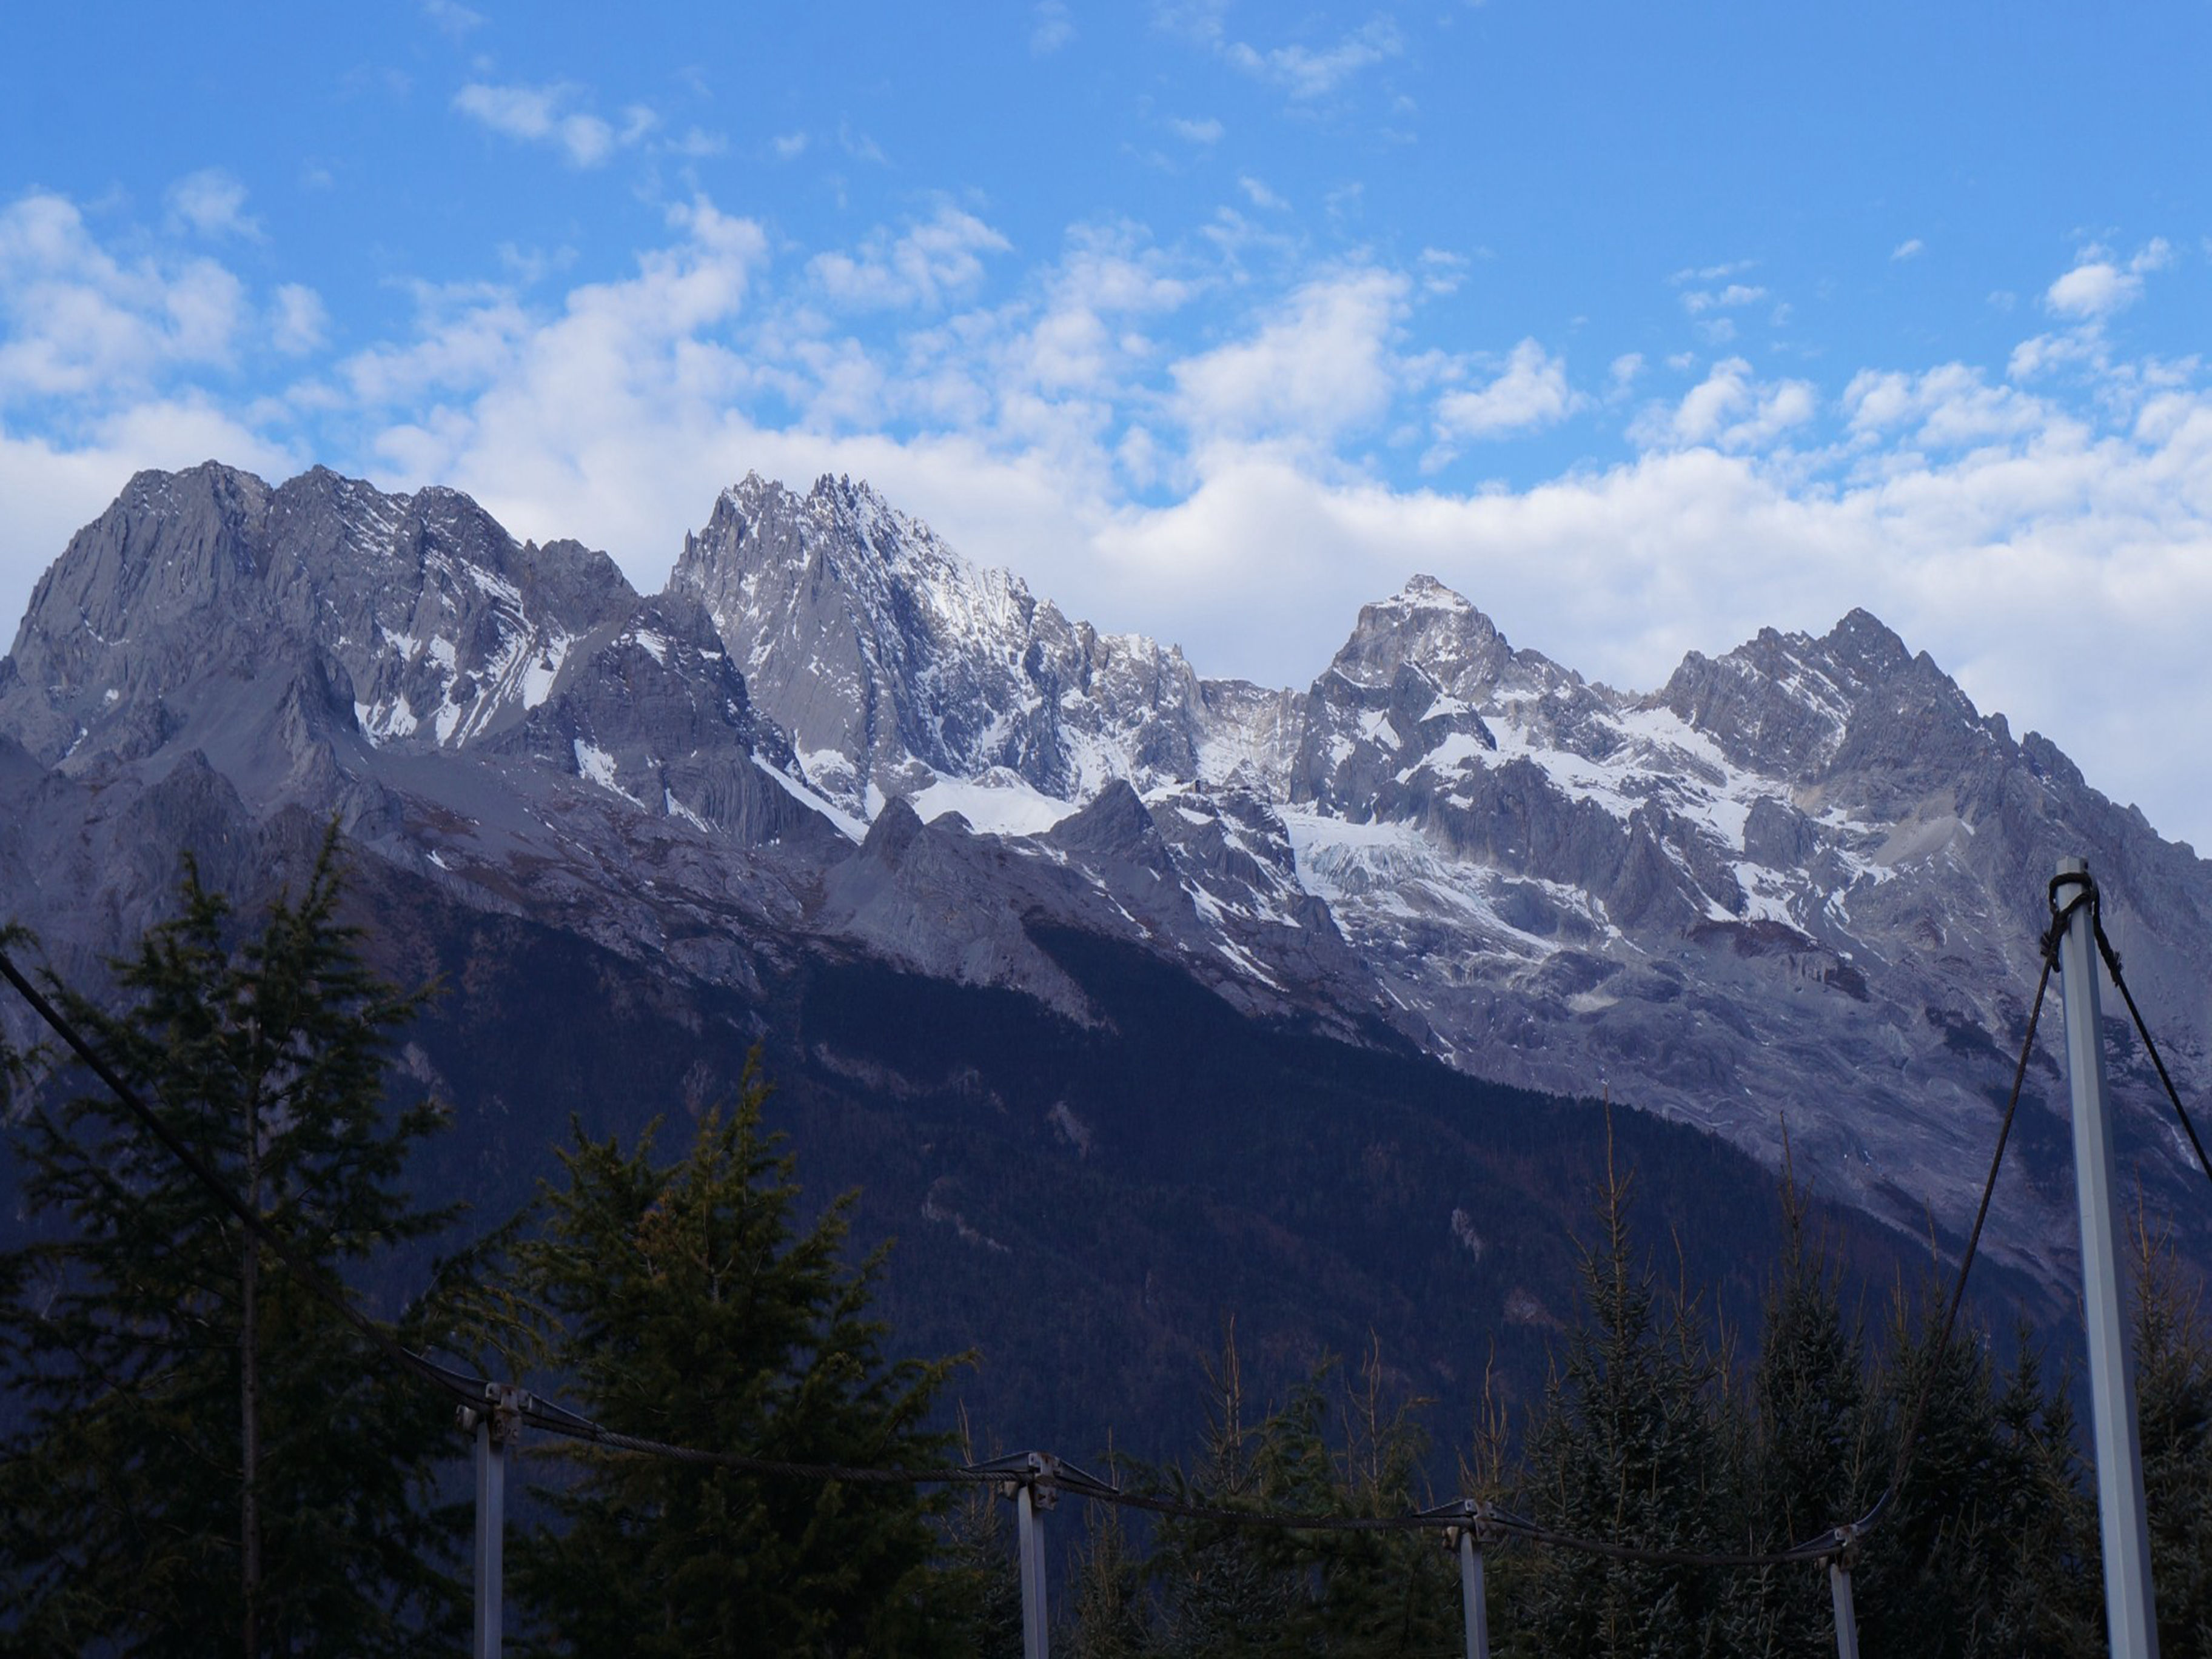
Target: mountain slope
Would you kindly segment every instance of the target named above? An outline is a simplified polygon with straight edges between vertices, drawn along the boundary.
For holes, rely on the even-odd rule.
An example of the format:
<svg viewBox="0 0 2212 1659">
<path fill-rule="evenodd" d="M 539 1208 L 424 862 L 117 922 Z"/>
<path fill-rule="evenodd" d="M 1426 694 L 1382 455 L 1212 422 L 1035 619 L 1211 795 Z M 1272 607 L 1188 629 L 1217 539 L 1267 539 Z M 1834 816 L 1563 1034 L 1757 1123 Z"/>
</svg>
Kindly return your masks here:
<svg viewBox="0 0 2212 1659">
<path fill-rule="evenodd" d="M 0 732 L 21 746 L 0 786 L 34 804 L 64 860 L 100 840 L 99 815 L 126 799 L 159 843 L 172 776 L 232 791 L 248 822 L 301 807 L 461 904 L 559 929 L 659 974 L 755 999 L 806 963 L 832 959 L 1029 1000 L 1077 1030 L 1115 1030 L 1109 1000 L 1045 939 L 1085 939 L 1171 972 L 1240 1018 L 1522 1088 L 1614 1098 L 1711 1130 L 1771 1165 L 1784 1145 L 1826 1192 L 1909 1236 L 1971 1206 L 2033 983 L 2045 879 L 2061 854 L 2085 853 L 2106 885 L 2106 921 L 2185 1083 L 2204 1077 L 2212 868 L 2098 793 L 2051 744 L 1982 714 L 1938 667 L 1862 611 L 1820 637 L 1768 632 L 1717 658 L 1692 655 L 1652 694 L 1617 692 L 1509 642 L 1475 605 L 1424 576 L 1362 611 L 1340 652 L 1303 691 L 1202 679 L 1176 650 L 1074 623 L 1006 573 L 979 570 L 864 485 L 823 478 L 804 496 L 752 477 L 720 495 L 657 598 L 641 598 L 604 556 L 568 543 L 518 544 L 468 499 L 442 489 L 394 496 L 320 471 L 278 486 L 215 465 L 138 477 L 47 573 L 0 672 Z M 2006 1193 L 1992 1248 L 2051 1286 L 2065 1283 L 2074 1251 L 2055 1028 L 2047 1028 L 2022 1131 L 2026 1177 Z M 18 879 L 3 893 L 85 963 L 142 925 L 157 896 L 70 900 Z M 2153 1200 L 2170 1197 L 2182 1165 L 2153 1135 L 2140 1169 Z M 2120 1055 L 2116 1078 L 2140 1095 L 2142 1064 Z"/>
</svg>

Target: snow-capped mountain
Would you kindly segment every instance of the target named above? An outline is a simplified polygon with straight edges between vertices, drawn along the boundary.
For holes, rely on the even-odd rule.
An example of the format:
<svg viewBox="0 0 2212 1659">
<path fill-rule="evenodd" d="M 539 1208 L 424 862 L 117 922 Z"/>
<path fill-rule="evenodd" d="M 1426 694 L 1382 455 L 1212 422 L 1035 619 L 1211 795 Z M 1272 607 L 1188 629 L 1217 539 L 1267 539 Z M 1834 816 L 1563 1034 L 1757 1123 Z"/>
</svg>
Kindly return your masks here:
<svg viewBox="0 0 2212 1659">
<path fill-rule="evenodd" d="M 927 526 L 893 509 L 865 484 L 823 478 L 805 497 L 752 475 L 720 496 L 704 530 L 687 538 L 668 590 L 703 602 L 763 708 L 773 708 L 817 787 L 847 812 L 869 818 L 892 796 L 928 796 L 933 784 L 1014 783 L 1052 799 L 1084 801 L 1115 778 L 1143 786 L 1195 773 L 1205 720 L 1198 678 L 1179 653 L 1137 636 L 1103 635 L 1034 598 L 1016 577 L 967 565 Z"/>
<path fill-rule="evenodd" d="M 1935 664 L 1862 611 L 1820 638 L 1768 632 L 1718 659 L 1692 655 L 1656 692 L 1616 692 L 1508 641 L 1470 601 L 1423 576 L 1361 612 L 1343 648 L 1304 690 L 1203 679 L 1177 650 L 1073 622 L 1008 574 L 976 568 L 863 484 L 823 478 L 804 496 L 752 477 L 721 495 L 657 598 L 638 596 L 606 557 L 568 542 L 522 545 L 453 491 L 391 495 L 319 470 L 279 487 L 216 466 L 139 477 L 46 574 L 0 672 L 0 745 L 21 745 L 0 782 L 38 793 L 50 839 L 92 844 L 66 803 L 210 769 L 258 817 L 301 805 L 468 904 L 535 917 L 712 984 L 758 985 L 774 961 L 827 950 L 1037 1000 L 1078 1023 L 1102 1018 L 1046 940 L 1074 933 L 1146 952 L 1255 1018 L 1433 1058 L 1472 1076 L 1624 1102 L 1704 1126 L 1776 1163 L 1786 1133 L 1801 1173 L 1909 1232 L 1971 1205 L 2034 980 L 2045 881 L 2060 854 L 2085 853 L 2105 883 L 2106 922 L 2185 1079 L 2206 1075 L 2205 1016 L 2194 989 L 2212 969 L 2212 867 L 2095 792 L 2050 744 L 1981 714 Z M 2064 1270 L 2070 1235 L 2056 1027 L 2049 1027 L 1997 1249 L 2045 1278 Z M 94 904 L 19 879 L 0 899 L 84 954 L 126 937 L 141 903 Z M 2174 1171 L 2155 1135 L 2145 1178 L 2155 1188 Z"/>
</svg>

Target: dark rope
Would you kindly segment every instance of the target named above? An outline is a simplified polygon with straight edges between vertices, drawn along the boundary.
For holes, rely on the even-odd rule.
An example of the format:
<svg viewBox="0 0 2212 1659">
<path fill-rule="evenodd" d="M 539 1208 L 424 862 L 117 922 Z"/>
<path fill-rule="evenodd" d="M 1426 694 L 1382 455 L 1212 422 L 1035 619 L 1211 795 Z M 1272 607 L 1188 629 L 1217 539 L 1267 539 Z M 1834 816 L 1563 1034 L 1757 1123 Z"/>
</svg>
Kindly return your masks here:
<svg viewBox="0 0 2212 1659">
<path fill-rule="evenodd" d="M 2124 999 L 2137 1034 L 2149 1056 L 2177 1116 L 2208 1179 L 2212 1179 L 2212 1162 L 2184 1104 L 2143 1018 L 2124 978 L 2120 957 L 2103 928 L 2100 902 L 2093 912 L 2095 939 L 2113 983 Z"/>
<path fill-rule="evenodd" d="M 1891 1500 L 1902 1491 L 1917 1449 L 1918 1437 L 1940 1370 L 1952 1340 L 1971 1267 L 1976 1257 L 2004 1153 L 2014 1122 L 2039 1018 L 2056 959 L 2057 941 L 2062 932 L 2061 919 L 2055 919 L 2051 929 L 2044 938 L 2043 963 L 2010 1093 L 1973 1223 L 1963 1251 L 1936 1343 L 1930 1352 L 1928 1369 L 1915 1398 L 1887 1491 L 1854 1530 L 1864 1531 L 1881 1517 Z"/>
<path fill-rule="evenodd" d="M 453 1374 L 406 1349 L 392 1334 L 357 1308 L 342 1289 L 298 1255 L 295 1244 L 242 1200 L 199 1155 L 161 1119 L 0 950 L 0 973 L 130 1112 L 252 1238 L 266 1247 L 301 1285 L 334 1310 L 390 1361 L 442 1389 L 458 1393 Z M 484 1384 L 479 1383 L 469 1399 L 483 1400 Z"/>
<path fill-rule="evenodd" d="M 309 1291 L 334 1309 L 388 1359 L 475 1410 L 509 1411 L 517 1421 L 568 1439 L 615 1450 L 757 1475 L 876 1486 L 1028 1483 L 1081 1498 L 1178 1518 L 1221 1524 L 1319 1532 L 1419 1531 L 1449 1523 L 1432 1514 L 1365 1516 L 1234 1509 L 1119 1489 L 1092 1480 L 975 1468 L 878 1468 L 780 1460 L 686 1446 L 612 1431 L 556 1404 L 519 1394 L 414 1353 L 361 1310 L 235 1194 L 131 1089 L 0 951 L 0 973 L 191 1176 Z M 1908 1474 L 1937 1371 L 1952 1338 L 2016 1112 L 2060 934 L 2077 908 L 2094 902 L 2094 886 L 2060 909 L 2055 902 L 2052 926 L 2043 939 L 2044 964 L 2004 1118 L 1926 1378 L 1916 1401 L 1887 1489 L 1863 1519 L 1774 1553 L 1716 1553 L 1638 1546 L 1555 1531 L 1519 1516 L 1497 1511 L 1480 1524 L 1494 1535 L 1620 1561 L 1659 1565 L 1750 1570 L 1827 1559 L 1883 1517 Z M 2118 962 L 2106 946 L 2118 985 Z"/>
</svg>

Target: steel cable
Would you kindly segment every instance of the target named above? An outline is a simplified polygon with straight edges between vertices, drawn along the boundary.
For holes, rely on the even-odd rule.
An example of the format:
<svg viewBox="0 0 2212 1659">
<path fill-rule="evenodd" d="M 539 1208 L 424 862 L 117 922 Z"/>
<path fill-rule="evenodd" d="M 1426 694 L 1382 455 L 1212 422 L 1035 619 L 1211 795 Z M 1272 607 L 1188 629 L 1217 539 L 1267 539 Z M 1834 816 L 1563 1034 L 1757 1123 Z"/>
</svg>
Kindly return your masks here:
<svg viewBox="0 0 2212 1659">
<path fill-rule="evenodd" d="M 508 1407 L 518 1421 L 566 1439 L 625 1452 L 759 1475 L 866 1485 L 992 1484 L 1026 1480 L 1091 1501 L 1204 1522 L 1314 1532 L 1382 1532 L 1430 1529 L 1445 1522 L 1432 1515 L 1361 1516 L 1232 1508 L 1130 1491 L 1097 1482 L 966 1467 L 906 1469 L 808 1462 L 691 1447 L 613 1431 L 551 1402 L 525 1395 Z M 1642 1546 L 1556 1531 L 1518 1516 L 1498 1512 L 1481 1523 L 1495 1535 L 1638 1565 L 1755 1569 L 1826 1559 L 1882 1519 L 1909 1472 L 1938 1366 L 1948 1351 L 2014 1118 L 2055 957 L 2057 937 L 2080 903 L 2094 902 L 2093 892 L 2057 910 L 2044 941 L 2044 964 L 2004 1118 L 1929 1367 L 1910 1417 L 1888 1487 L 1864 1517 L 1779 1551 L 1752 1553 L 1705 1552 Z M 184 1168 L 306 1288 L 332 1308 L 388 1360 L 472 1409 L 498 1408 L 504 1392 L 490 1380 L 453 1370 L 410 1350 L 362 1311 L 319 1271 L 295 1257 L 291 1243 L 240 1199 L 132 1090 L 0 951 L 0 973 Z"/>
</svg>

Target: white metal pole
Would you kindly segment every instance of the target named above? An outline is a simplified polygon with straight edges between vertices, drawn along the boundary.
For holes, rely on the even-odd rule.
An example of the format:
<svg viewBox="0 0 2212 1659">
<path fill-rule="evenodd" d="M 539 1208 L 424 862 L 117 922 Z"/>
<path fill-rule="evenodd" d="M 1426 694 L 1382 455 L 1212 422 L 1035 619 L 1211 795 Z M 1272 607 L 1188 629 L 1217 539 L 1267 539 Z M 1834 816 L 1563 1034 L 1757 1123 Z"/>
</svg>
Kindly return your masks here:
<svg viewBox="0 0 2212 1659">
<path fill-rule="evenodd" d="M 1025 1480 L 1018 1486 L 1018 1548 L 1023 1605 L 1024 1644 L 1024 1659 L 1048 1659 L 1048 1627 L 1041 1531 L 1036 1513 L 1032 1485 Z"/>
<path fill-rule="evenodd" d="M 501 1649 L 503 1509 L 503 1482 L 506 1446 L 495 1406 L 489 1401 L 475 1413 L 477 1491 L 474 1601 L 474 1659 L 500 1659 Z"/>
<path fill-rule="evenodd" d="M 1458 1538 L 1466 1641 L 1467 1659 L 1491 1659 L 1487 1624 L 1484 1554 L 1475 1540 L 1474 1527 L 1461 1527 Z"/>
<path fill-rule="evenodd" d="M 1850 1571 L 1839 1556 L 1829 1559 L 1829 1569 L 1838 1659 L 1859 1659 L 1859 1644 Z"/>
<path fill-rule="evenodd" d="M 2106 1097 L 2097 960 L 2090 908 L 2075 909 L 2061 943 L 2060 960 L 2081 1235 L 2087 1346 L 2108 1634 L 2112 1659 L 2156 1659 L 2157 1644 L 2131 1347 L 2121 1283 L 2124 1258 L 2120 1216 L 2113 1202 L 2114 1152 Z M 2087 886 L 2087 866 L 2081 858 L 2061 859 L 2053 897 L 2061 906 Z"/>
</svg>

